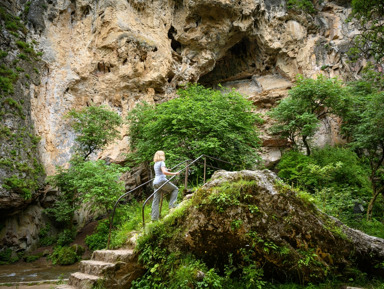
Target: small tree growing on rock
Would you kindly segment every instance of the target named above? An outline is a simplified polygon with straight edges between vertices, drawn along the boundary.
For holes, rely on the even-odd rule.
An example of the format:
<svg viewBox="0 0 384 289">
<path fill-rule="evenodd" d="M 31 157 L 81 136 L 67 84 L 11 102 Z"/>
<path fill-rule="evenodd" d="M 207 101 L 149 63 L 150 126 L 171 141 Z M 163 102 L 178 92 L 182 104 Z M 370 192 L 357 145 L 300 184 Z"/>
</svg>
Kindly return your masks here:
<svg viewBox="0 0 384 289">
<path fill-rule="evenodd" d="M 271 129 L 273 133 L 278 134 L 287 139 L 297 147 L 297 141 L 300 137 L 308 156 L 311 152 L 309 140 L 315 133 L 319 125 L 322 118 L 331 113 L 339 105 L 341 96 L 345 94 L 345 90 L 337 79 L 327 79 L 320 74 L 316 79 L 307 79 L 301 76 L 298 76 L 297 85 L 289 91 L 289 96 L 281 101 L 278 106 L 271 110 L 270 114 L 277 122 Z"/>
<path fill-rule="evenodd" d="M 75 140 L 77 144 L 77 153 L 71 158 L 69 169 L 58 168 L 58 173 L 51 178 L 51 183 L 58 187 L 61 192 L 59 199 L 52 207 L 46 210 L 58 222 L 64 225 L 64 227 L 72 227 L 73 214 L 79 207 L 82 201 L 88 202 L 92 202 L 93 206 L 108 212 L 112 207 L 117 198 L 124 192 L 124 186 L 118 177 L 127 169 L 114 164 L 107 165 L 104 160 L 92 161 L 87 161 L 87 158 L 94 152 L 101 149 L 118 137 L 119 133 L 118 128 L 122 123 L 121 117 L 116 113 L 103 106 L 90 106 L 77 111 L 73 110 L 69 112 L 68 117 L 71 118 L 71 124 L 77 135 Z"/>
<path fill-rule="evenodd" d="M 71 125 L 77 135 L 76 140 L 78 146 L 77 149 L 78 153 L 83 156 L 84 160 L 85 160 L 93 153 L 104 148 L 119 136 L 119 132 L 118 127 L 122 125 L 122 120 L 121 116 L 103 106 L 89 106 L 77 111 L 75 110 L 71 110 L 66 117 L 70 118 Z"/>
</svg>

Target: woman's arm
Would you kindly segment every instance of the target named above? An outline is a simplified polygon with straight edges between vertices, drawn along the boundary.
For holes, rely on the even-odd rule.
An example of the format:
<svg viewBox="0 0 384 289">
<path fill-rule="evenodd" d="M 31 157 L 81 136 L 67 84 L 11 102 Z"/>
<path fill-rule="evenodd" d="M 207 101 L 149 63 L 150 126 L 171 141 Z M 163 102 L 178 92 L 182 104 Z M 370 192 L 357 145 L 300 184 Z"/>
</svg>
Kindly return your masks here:
<svg viewBox="0 0 384 289">
<path fill-rule="evenodd" d="M 162 165 L 161 170 L 164 175 L 177 175 L 180 173 L 178 172 L 174 172 L 176 173 L 169 172 L 165 166 L 163 166 Z"/>
</svg>

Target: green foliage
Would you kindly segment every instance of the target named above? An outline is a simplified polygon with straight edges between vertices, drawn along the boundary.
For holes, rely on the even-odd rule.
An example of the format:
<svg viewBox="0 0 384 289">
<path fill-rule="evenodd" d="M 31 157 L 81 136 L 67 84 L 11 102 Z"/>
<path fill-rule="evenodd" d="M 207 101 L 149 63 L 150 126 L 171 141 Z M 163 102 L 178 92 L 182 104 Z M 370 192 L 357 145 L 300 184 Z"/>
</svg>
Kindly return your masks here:
<svg viewBox="0 0 384 289">
<path fill-rule="evenodd" d="M 95 233 L 86 237 L 85 242 L 90 249 L 93 250 L 98 250 L 103 249 L 107 247 L 108 236 L 109 230 L 109 222 L 106 220 L 99 222 Z"/>
<path fill-rule="evenodd" d="M 310 0 L 287 0 L 287 8 L 291 10 L 299 10 L 312 14 L 316 12 L 316 10 L 313 4 Z"/>
<path fill-rule="evenodd" d="M 349 95 L 346 102 L 349 105 L 344 109 L 339 111 L 339 115 L 343 118 L 342 130 L 345 135 L 349 137 L 351 148 L 358 152 L 361 159 L 366 161 L 370 169 L 370 178 L 373 194 L 367 212 L 367 216 L 370 217 L 374 203 L 378 195 L 384 191 L 384 168 L 383 164 L 384 156 L 384 126 L 382 125 L 384 122 L 384 92 L 377 92 L 377 89 L 366 90 L 367 86 L 359 90 L 354 86 L 353 94 Z"/>
<path fill-rule="evenodd" d="M 7 248 L 0 251 L 0 265 L 8 264 L 13 263 L 18 261 L 20 259 L 16 256 L 13 256 L 12 251 L 10 248 Z"/>
<path fill-rule="evenodd" d="M 292 151 L 285 153 L 277 166 L 279 176 L 285 181 L 301 189 L 298 194 L 307 204 L 314 203 L 325 212 L 338 218 L 347 224 L 356 228 L 360 228 L 358 224 L 361 220 L 361 216 L 354 214 L 354 208 L 356 204 L 364 204 L 369 200 L 371 193 L 370 183 L 369 179 L 370 175 L 370 171 L 367 165 L 351 150 L 346 148 L 330 147 L 324 147 L 326 148 L 314 150 L 312 156 L 306 156 L 296 151 Z"/>
<path fill-rule="evenodd" d="M 89 106 L 77 111 L 72 109 L 68 114 L 68 119 L 70 117 L 71 125 L 77 135 L 76 138 L 78 152 L 86 159 L 92 153 L 102 149 L 119 136 L 118 128 L 122 123 L 121 117 L 116 113 L 107 109 L 105 106 Z"/>
<path fill-rule="evenodd" d="M 32 196 L 32 191 L 36 190 L 38 187 L 37 181 L 35 180 L 27 179 L 23 178 L 21 179 L 17 176 L 16 175 L 12 175 L 11 177 L 3 179 L 4 184 L 3 185 L 4 188 L 23 195 L 26 200 L 30 199 Z"/>
<path fill-rule="evenodd" d="M 354 48 L 348 52 L 353 60 L 356 60 L 362 56 L 366 58 L 372 57 L 379 63 L 383 62 L 384 52 L 384 40 L 383 35 L 384 29 L 382 22 L 384 19 L 384 3 L 380 0 L 352 0 L 352 13 L 350 19 L 354 18 L 359 21 L 361 34 L 357 35 L 354 42 Z"/>
<path fill-rule="evenodd" d="M 59 233 L 57 240 L 57 245 L 62 247 L 65 246 L 69 245 L 75 238 L 76 234 L 76 231 L 72 229 L 73 230 L 68 229 L 64 229 L 63 231 Z"/>
<path fill-rule="evenodd" d="M 119 180 L 119 178 L 123 172 L 127 171 L 127 169 L 115 164 L 111 164 L 107 165 L 104 160 L 94 161 L 80 162 L 75 164 L 74 169 L 76 173 L 72 181 L 74 186 L 82 199 L 83 200 L 92 204 L 94 208 L 103 208 L 107 211 L 113 208 L 114 203 L 116 202 L 120 195 L 124 193 L 125 189 L 124 182 Z"/>
<path fill-rule="evenodd" d="M 355 188 L 365 194 L 369 191 L 369 172 L 366 166 L 360 160 L 354 152 L 348 149 L 333 147 L 326 147 L 322 149 L 316 149 L 310 157 L 306 156 L 299 152 L 295 151 L 289 151 L 282 156 L 281 160 L 277 166 L 279 177 L 288 182 L 297 186 L 301 186 L 306 188 L 313 192 L 317 189 L 319 190 L 325 187 L 330 187 L 341 188 L 350 187 Z"/>
<path fill-rule="evenodd" d="M 81 259 L 81 255 L 77 253 L 77 248 L 73 246 L 69 247 L 67 246 L 63 247 L 59 246 L 54 249 L 54 250 L 52 254 L 50 256 L 50 260 L 51 258 L 53 264 L 62 265 L 70 265 L 75 263 Z"/>
<path fill-rule="evenodd" d="M 270 115 L 278 122 L 271 129 L 272 133 L 277 134 L 291 142 L 297 148 L 297 141 L 300 137 L 309 156 L 311 151 L 308 139 L 313 136 L 320 123 L 320 119 L 326 115 L 333 112 L 340 104 L 341 97 L 345 94 L 345 90 L 337 79 L 327 79 L 320 74 L 317 79 L 308 79 L 298 76 L 297 85 L 289 91 L 289 96 L 281 100 L 278 105 L 270 111 Z"/>
<path fill-rule="evenodd" d="M 18 75 L 11 69 L 8 68 L 3 65 L 1 65 L 0 68 L 0 93 L 7 95 L 11 94 L 14 92 L 14 88 L 13 85 L 16 81 L 18 79 Z"/>
<path fill-rule="evenodd" d="M 55 243 L 56 242 L 56 238 L 53 236 L 52 235 L 51 228 L 50 224 L 47 224 L 46 226 L 40 229 L 39 234 L 39 245 L 42 246 L 49 246 Z"/>
<path fill-rule="evenodd" d="M 187 159 L 194 159 L 202 154 L 217 156 L 240 167 L 250 166 L 254 165 L 258 159 L 255 150 L 259 145 L 259 139 L 255 130 L 255 123 L 260 122 L 259 118 L 252 110 L 252 103 L 234 91 L 227 91 L 223 92 L 206 88 L 199 85 L 190 85 L 184 89 L 178 90 L 179 98 L 154 106 L 144 103 L 138 106 L 130 112 L 128 118 L 130 125 L 131 146 L 135 150 L 139 161 L 146 161 L 152 159 L 154 152 L 158 150 L 164 150 L 167 154 L 167 158 L 170 163 L 175 163 Z"/>
<path fill-rule="evenodd" d="M 25 262 L 29 263 L 32 262 L 33 262 L 41 258 L 41 255 L 30 255 L 28 256 L 27 256 L 24 258 Z"/>
<path fill-rule="evenodd" d="M 84 161 L 79 158 L 75 158 L 70 161 L 71 165 L 69 169 L 58 168 L 58 172 L 55 176 L 51 177 L 50 182 L 54 185 L 60 188 L 61 194 L 58 200 L 52 208 L 45 209 L 47 213 L 54 217 L 56 221 L 68 227 L 72 221 L 74 211 L 78 208 L 79 204 L 84 201 L 90 203 L 94 209 L 103 209 L 107 211 L 111 209 L 119 196 L 123 194 L 125 189 L 123 182 L 119 180 L 120 175 L 128 169 L 114 164 L 107 165 L 104 160 L 92 161 Z"/>
</svg>

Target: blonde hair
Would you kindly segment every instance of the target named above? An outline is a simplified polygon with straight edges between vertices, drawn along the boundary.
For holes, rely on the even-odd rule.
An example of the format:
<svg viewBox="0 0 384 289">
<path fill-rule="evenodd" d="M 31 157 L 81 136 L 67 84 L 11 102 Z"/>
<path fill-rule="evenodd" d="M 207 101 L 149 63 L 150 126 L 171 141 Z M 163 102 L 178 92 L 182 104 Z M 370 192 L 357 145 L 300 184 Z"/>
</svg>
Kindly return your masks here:
<svg viewBox="0 0 384 289">
<path fill-rule="evenodd" d="M 156 162 L 161 161 L 165 161 L 165 155 L 164 151 L 157 151 L 154 156 L 154 157 L 153 161 Z"/>
</svg>

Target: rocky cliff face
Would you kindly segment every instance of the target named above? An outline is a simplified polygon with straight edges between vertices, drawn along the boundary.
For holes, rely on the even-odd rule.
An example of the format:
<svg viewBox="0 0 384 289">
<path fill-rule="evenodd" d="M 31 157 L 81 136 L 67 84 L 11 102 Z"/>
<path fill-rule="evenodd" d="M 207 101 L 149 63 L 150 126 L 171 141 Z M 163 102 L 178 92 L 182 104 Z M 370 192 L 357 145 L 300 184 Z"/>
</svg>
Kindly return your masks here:
<svg viewBox="0 0 384 289">
<path fill-rule="evenodd" d="M 318 5 L 319 13 L 312 15 L 287 9 L 285 0 L 248 0 L 242 1 L 220 0 L 198 0 L 194 1 L 180 0 L 110 0 L 106 1 L 90 0 L 29 0 L 5 1 L 4 7 L 11 15 L 18 16 L 24 27 L 15 28 L 2 17 L 0 48 L 8 54 L 0 59 L 6 67 L 19 60 L 12 69 L 19 73 L 14 95 L 15 102 L 4 97 L 2 101 L 2 117 L 6 120 L 2 126 L 2 161 L 4 165 L 1 172 L 2 186 L 1 207 L 11 209 L 22 208 L 38 197 L 37 189 L 41 175 L 40 158 L 47 175 L 53 174 L 56 166 L 66 165 L 71 156 L 74 142 L 74 135 L 64 117 L 69 110 L 91 104 L 106 104 L 124 116 L 140 101 L 155 102 L 165 101 L 174 97 L 177 88 L 188 82 L 198 82 L 213 87 L 220 83 L 228 87 L 234 87 L 254 102 L 259 112 L 265 112 L 278 100 L 287 95 L 287 90 L 292 86 L 297 72 L 311 78 L 320 73 L 333 77 L 350 78 L 361 69 L 359 65 L 351 66 L 347 63 L 345 54 L 352 36 L 356 33 L 352 23 L 345 24 L 345 20 L 351 10 L 342 3 L 347 1 L 325 1 Z M 129 139 L 123 127 L 120 140 L 96 157 L 107 157 L 115 161 L 121 161 L 128 150 Z M 275 162 L 280 156 L 281 141 L 265 134 L 263 138 L 263 154 L 267 162 Z M 336 123 L 326 119 L 317 139 L 322 142 L 338 142 Z M 23 166 L 28 166 L 34 173 L 24 179 L 34 181 L 21 184 L 14 190 L 16 179 L 4 182 L 15 174 L 11 171 L 16 161 L 21 165 L 17 169 L 17 177 L 22 176 Z M 6 223 L 2 233 L 14 231 L 11 222 L 24 223 L 15 219 Z M 30 190 L 33 197 L 24 202 L 25 191 Z M 35 52 L 28 57 L 24 50 L 33 48 Z M 29 58 L 34 58 L 41 52 L 32 64 Z M 17 149 L 19 141 L 24 146 Z M 14 238 L 26 239 L 25 235 Z M 16 41 L 29 44 L 23 48 L 23 44 Z M 267 131 L 268 123 L 262 129 Z M 32 149 L 36 145 L 38 152 Z"/>
<path fill-rule="evenodd" d="M 92 103 L 109 105 L 124 116 L 139 101 L 157 102 L 174 97 L 175 89 L 188 82 L 200 82 L 211 87 L 219 83 L 225 86 L 235 87 L 254 102 L 262 111 L 271 107 L 275 101 L 285 96 L 298 72 L 310 77 L 320 73 L 330 76 L 351 77 L 356 68 L 348 66 L 344 55 L 354 32 L 352 23 L 344 23 L 350 9 L 333 2 L 325 2 L 319 7 L 320 12 L 312 16 L 299 11 L 288 11 L 285 1 L 231 1 L 227 0 L 213 1 L 148 1 L 130 0 L 96 1 L 92 0 L 74 1 L 57 0 L 46 4 L 46 9 L 34 26 L 40 27 L 39 46 L 44 52 L 43 59 L 47 65 L 32 102 L 32 114 L 38 134 L 42 137 L 40 147 L 48 174 L 53 173 L 55 165 L 64 165 L 70 157 L 74 137 L 62 117 L 68 110 Z M 102 154 L 118 161 L 122 157 L 122 153 L 128 151 L 128 137 L 123 129 L 118 145 L 114 144 Z M 273 154 L 281 144 L 269 136 L 264 136 L 264 144 L 272 153 L 270 160 L 274 158 Z M 331 136 L 326 141 L 337 141 Z"/>
</svg>

